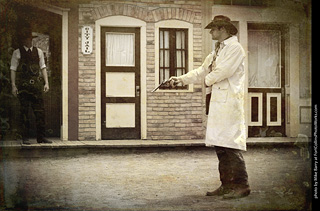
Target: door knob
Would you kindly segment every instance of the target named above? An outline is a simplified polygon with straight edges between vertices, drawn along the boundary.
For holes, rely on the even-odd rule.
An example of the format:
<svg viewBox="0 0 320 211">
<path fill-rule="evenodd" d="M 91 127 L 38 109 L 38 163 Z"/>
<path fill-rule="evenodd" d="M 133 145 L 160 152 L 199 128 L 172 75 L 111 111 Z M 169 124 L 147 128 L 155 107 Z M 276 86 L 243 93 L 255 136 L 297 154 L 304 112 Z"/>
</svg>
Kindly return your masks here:
<svg viewBox="0 0 320 211">
<path fill-rule="evenodd" d="M 136 96 L 139 97 L 140 95 L 140 86 L 136 86 Z"/>
</svg>

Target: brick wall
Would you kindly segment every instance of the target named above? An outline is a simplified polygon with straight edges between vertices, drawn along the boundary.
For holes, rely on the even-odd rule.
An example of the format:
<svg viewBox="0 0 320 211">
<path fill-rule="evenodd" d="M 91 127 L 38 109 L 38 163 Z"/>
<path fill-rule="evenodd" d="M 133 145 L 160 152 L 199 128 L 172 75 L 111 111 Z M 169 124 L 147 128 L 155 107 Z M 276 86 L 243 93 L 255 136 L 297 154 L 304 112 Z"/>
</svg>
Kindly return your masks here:
<svg viewBox="0 0 320 211">
<path fill-rule="evenodd" d="M 104 2 L 93 1 L 88 4 L 79 5 L 79 140 L 95 140 L 96 130 L 95 118 L 96 114 L 95 85 L 96 70 L 95 63 L 95 42 L 93 46 L 93 53 L 89 55 L 83 55 L 81 52 L 81 27 L 84 25 L 90 25 L 94 28 L 94 22 L 99 19 L 110 16 L 117 15 L 122 15 L 143 20 L 147 23 L 147 59 L 146 63 L 147 69 L 147 139 L 199 139 L 204 137 L 203 119 L 204 109 L 204 104 L 202 90 L 202 85 L 195 85 L 193 93 L 181 92 L 167 92 L 151 93 L 155 83 L 155 54 L 154 37 L 155 23 L 162 20 L 168 20 L 172 19 L 185 21 L 193 24 L 194 37 L 193 44 L 193 63 L 195 68 L 201 65 L 202 56 L 201 1 L 182 0 L 178 1 L 168 0 L 134 0 L 130 1 L 102 1 Z"/>
</svg>

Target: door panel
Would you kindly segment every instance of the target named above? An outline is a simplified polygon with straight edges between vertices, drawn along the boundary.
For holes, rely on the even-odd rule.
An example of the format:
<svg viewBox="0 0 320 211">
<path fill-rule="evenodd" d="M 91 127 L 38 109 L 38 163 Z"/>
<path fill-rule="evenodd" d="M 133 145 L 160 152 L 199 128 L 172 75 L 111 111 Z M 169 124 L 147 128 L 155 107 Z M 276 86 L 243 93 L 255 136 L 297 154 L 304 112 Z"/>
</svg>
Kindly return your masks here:
<svg viewBox="0 0 320 211">
<path fill-rule="evenodd" d="M 101 92 L 102 124 L 101 122 L 102 139 L 106 140 L 119 139 L 141 139 L 140 124 L 140 28 L 101 27 Z"/>
<path fill-rule="evenodd" d="M 135 128 L 135 103 L 106 103 L 106 128 Z"/>
<path fill-rule="evenodd" d="M 135 73 L 133 72 L 106 72 L 106 96 L 104 97 L 135 97 Z"/>
</svg>

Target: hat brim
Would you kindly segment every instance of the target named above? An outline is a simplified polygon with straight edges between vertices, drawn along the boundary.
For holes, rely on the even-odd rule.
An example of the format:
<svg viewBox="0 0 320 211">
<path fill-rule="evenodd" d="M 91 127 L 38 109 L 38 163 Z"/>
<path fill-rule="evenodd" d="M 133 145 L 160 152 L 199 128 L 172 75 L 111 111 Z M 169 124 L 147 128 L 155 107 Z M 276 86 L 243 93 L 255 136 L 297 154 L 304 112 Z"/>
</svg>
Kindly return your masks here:
<svg viewBox="0 0 320 211">
<path fill-rule="evenodd" d="M 20 39 L 24 39 L 33 38 L 31 39 L 39 37 L 38 35 L 34 35 L 33 33 L 29 34 L 19 34 L 18 37 Z"/>
<path fill-rule="evenodd" d="M 237 34 L 238 30 L 232 23 L 224 21 L 213 21 L 209 23 L 205 28 L 206 29 L 211 29 L 215 27 L 224 27 L 228 28 L 229 32 L 233 35 Z"/>
</svg>

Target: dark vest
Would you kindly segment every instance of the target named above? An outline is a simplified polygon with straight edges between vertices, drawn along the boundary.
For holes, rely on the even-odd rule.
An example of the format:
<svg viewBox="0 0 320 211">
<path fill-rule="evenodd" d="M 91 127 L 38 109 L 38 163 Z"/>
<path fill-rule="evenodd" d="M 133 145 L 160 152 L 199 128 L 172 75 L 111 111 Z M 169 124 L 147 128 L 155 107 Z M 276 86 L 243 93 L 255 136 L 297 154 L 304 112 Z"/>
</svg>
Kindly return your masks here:
<svg viewBox="0 0 320 211">
<path fill-rule="evenodd" d="M 39 58 L 38 49 L 35 47 L 33 47 L 31 54 L 26 51 L 24 47 L 21 47 L 19 48 L 21 57 L 19 63 L 19 65 L 17 69 L 17 78 L 18 82 L 22 83 L 26 81 L 28 81 L 32 79 L 34 80 L 38 78 L 40 73 Z"/>
<path fill-rule="evenodd" d="M 26 51 L 24 47 L 20 47 L 22 48 L 19 48 L 21 57 L 19 62 L 20 70 L 21 71 L 31 76 L 39 76 L 39 72 L 40 68 L 39 63 L 39 58 L 38 49 L 35 47 L 33 47 L 31 54 Z"/>
</svg>

